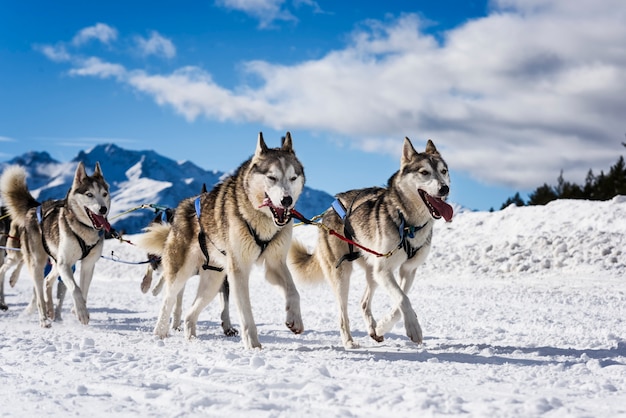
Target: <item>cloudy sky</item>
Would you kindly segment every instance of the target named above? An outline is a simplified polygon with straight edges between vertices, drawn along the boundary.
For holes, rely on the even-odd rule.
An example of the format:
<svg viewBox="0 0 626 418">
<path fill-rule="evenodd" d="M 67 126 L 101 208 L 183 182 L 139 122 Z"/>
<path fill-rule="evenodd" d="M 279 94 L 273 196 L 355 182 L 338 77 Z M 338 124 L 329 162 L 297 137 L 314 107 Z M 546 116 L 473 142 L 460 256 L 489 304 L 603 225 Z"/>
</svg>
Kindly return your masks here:
<svg viewBox="0 0 626 418">
<path fill-rule="evenodd" d="M 57 2 L 26 0 L 0 3 L 0 161 L 4 161 L 30 150 L 44 150 L 63 162 L 95 144 L 112 142 L 129 149 L 152 149 L 175 160 L 189 160 L 206 169 L 231 171 L 253 152 L 257 133 L 262 130 L 269 145 L 276 146 L 287 129 L 292 133 L 296 150 L 305 164 L 308 186 L 334 193 L 353 188 L 384 184 L 398 167 L 402 140 L 407 135 L 420 150 L 431 137 L 449 164 L 453 179 L 451 201 L 473 209 L 497 208 L 516 191 L 526 193 L 546 182 L 553 185 L 562 169 L 567 180 L 582 182 L 588 170 L 607 170 L 624 151 L 621 143 L 626 137 L 626 4 L 623 0 L 368 1 L 256 0 Z"/>
</svg>

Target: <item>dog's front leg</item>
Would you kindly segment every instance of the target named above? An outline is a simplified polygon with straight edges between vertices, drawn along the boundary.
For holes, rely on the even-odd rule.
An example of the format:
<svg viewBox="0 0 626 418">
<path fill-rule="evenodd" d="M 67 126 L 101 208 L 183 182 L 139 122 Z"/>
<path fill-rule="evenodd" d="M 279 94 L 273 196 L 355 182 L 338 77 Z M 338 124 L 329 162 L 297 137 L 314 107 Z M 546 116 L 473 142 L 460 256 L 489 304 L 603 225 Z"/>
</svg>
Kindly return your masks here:
<svg viewBox="0 0 626 418">
<path fill-rule="evenodd" d="M 86 302 L 80 288 L 76 283 L 74 279 L 71 264 L 60 261 L 57 264 L 58 271 L 63 281 L 73 298 L 75 312 L 79 321 L 86 326 L 89 322 L 89 312 L 87 311 Z"/>
<path fill-rule="evenodd" d="M 257 328 L 253 317 L 250 300 L 249 287 L 249 283 L 250 265 L 245 268 L 241 268 L 241 266 L 235 266 L 236 261 L 229 259 L 229 264 L 228 278 L 231 290 L 237 306 L 240 320 L 241 328 L 242 341 L 245 347 L 249 349 L 256 348 L 262 348 L 258 338 Z"/>
<path fill-rule="evenodd" d="M 401 319 L 401 312 L 399 307 L 395 307 L 383 317 L 376 327 L 376 331 L 378 335 L 382 336 L 391 330 L 396 323 Z M 408 295 L 414 281 L 416 269 L 409 269 L 407 270 L 402 267 L 400 269 L 400 287 L 404 294 Z"/>
<path fill-rule="evenodd" d="M 302 333 L 304 329 L 301 313 L 300 304 L 300 297 L 292 278 L 290 272 L 285 263 L 279 263 L 278 265 L 272 266 L 266 264 L 266 277 L 268 282 L 281 288 L 283 292 L 286 302 L 286 325 L 293 333 L 298 334 Z"/>
<path fill-rule="evenodd" d="M 414 342 L 418 344 L 422 344 L 423 338 L 422 331 L 415 312 L 413 309 L 409 299 L 395 279 L 392 270 L 379 265 L 375 270 L 375 280 L 386 289 L 393 303 L 401 312 L 404 320 L 407 336 Z"/>
</svg>

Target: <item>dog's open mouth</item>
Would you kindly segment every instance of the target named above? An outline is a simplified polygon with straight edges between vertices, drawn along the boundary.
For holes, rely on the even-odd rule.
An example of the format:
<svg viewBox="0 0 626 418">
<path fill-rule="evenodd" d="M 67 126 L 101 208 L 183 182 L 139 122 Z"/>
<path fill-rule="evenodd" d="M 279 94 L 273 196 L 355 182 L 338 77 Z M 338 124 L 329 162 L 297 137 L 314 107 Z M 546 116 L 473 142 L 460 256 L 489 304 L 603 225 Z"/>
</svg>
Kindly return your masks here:
<svg viewBox="0 0 626 418">
<path fill-rule="evenodd" d="M 89 208 L 85 207 L 85 210 L 89 217 L 91 221 L 93 226 L 96 230 L 100 230 L 105 229 L 109 233 L 111 229 L 111 226 L 105 216 L 99 215 L 90 210 Z"/>
<path fill-rule="evenodd" d="M 268 207 L 272 214 L 274 222 L 277 226 L 281 227 L 287 224 L 291 219 L 291 209 L 279 206 L 275 206 L 270 198 L 266 194 L 266 196 L 259 208 Z"/>
<path fill-rule="evenodd" d="M 418 193 L 428 208 L 432 217 L 436 219 L 444 218 L 448 222 L 450 222 L 453 216 L 453 209 L 451 206 L 441 199 L 430 195 L 422 189 L 418 189 Z"/>
</svg>

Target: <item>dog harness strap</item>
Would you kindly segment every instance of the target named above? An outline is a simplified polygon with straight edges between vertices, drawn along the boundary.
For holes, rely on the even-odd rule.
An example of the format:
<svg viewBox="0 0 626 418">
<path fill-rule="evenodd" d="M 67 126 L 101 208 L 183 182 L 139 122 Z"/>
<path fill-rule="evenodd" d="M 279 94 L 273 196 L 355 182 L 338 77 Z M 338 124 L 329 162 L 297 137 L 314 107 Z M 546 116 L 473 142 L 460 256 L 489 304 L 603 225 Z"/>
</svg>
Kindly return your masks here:
<svg viewBox="0 0 626 418">
<path fill-rule="evenodd" d="M 194 204 L 197 218 L 200 230 L 198 234 L 198 240 L 200 248 L 202 252 L 205 257 L 205 262 L 202 266 L 203 270 L 210 270 L 219 272 L 223 271 L 223 268 L 209 265 L 210 259 L 206 242 L 207 240 L 206 234 L 202 226 L 200 217 L 201 213 L 201 202 L 200 200 L 201 196 L 198 196 L 195 200 Z"/>
<path fill-rule="evenodd" d="M 348 213 L 343 205 L 339 200 L 340 199 L 335 199 L 331 205 L 333 209 L 341 219 L 344 225 L 344 234 L 345 238 L 349 241 L 353 241 L 354 231 L 349 221 L 348 217 Z M 338 261 L 336 265 L 336 269 L 340 266 L 343 261 L 354 261 L 360 257 L 360 253 L 354 250 L 354 245 L 350 242 L 348 242 L 348 253 L 344 254 Z"/>
<path fill-rule="evenodd" d="M 400 242 L 397 248 L 403 248 L 407 255 L 408 259 L 413 258 L 419 251 L 422 247 L 415 248 L 411 246 L 407 238 L 414 238 L 415 233 L 419 231 L 425 227 L 427 223 L 423 225 L 417 227 L 413 226 L 406 226 L 406 221 L 401 211 L 397 211 L 400 218 L 400 224 L 399 228 Z"/>
<path fill-rule="evenodd" d="M 40 205 L 36 207 L 36 214 L 38 222 L 40 229 L 42 245 L 47 255 L 51 258 L 56 262 L 55 258 L 51 253 L 50 249 L 47 243 L 45 238 L 43 222 L 44 222 L 44 216 L 42 213 L 42 206 L 40 203 Z"/>
<path fill-rule="evenodd" d="M 261 250 L 261 254 L 264 254 L 263 253 L 273 238 L 273 237 L 266 241 L 261 239 L 256 232 L 247 221 L 246 223 L 247 227 L 250 233 Z"/>
</svg>

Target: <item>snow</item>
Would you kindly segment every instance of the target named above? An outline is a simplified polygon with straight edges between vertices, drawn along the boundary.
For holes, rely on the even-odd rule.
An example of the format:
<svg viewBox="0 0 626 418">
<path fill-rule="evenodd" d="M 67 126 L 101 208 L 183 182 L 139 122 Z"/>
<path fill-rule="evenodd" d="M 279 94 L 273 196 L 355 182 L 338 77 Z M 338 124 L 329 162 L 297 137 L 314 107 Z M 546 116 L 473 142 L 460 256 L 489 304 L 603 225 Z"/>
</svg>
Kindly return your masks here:
<svg viewBox="0 0 626 418">
<path fill-rule="evenodd" d="M 294 336 L 284 325 L 284 299 L 263 278 L 262 268 L 255 271 L 251 279 L 253 309 L 263 350 L 245 350 L 238 337 L 224 337 L 220 325 L 218 301 L 213 301 L 200 317 L 197 340 L 187 341 L 179 331 L 162 341 L 151 334 L 160 306 L 160 297 L 140 293 L 140 283 L 145 267 L 103 259 L 98 262 L 88 301 L 92 322 L 83 327 L 70 312 L 72 302 L 65 304 L 64 321 L 42 330 L 35 316 L 22 313 L 31 298 L 31 282 L 25 269 L 15 288 L 5 287 L 10 311 L 0 313 L 0 382 L 4 388 L 0 397 L 3 416 L 94 416 L 377 417 L 458 416 L 483 417 L 626 417 L 626 263 L 624 255 L 626 231 L 626 197 L 617 197 L 609 202 L 557 201 L 543 207 L 511 207 L 499 212 L 459 212 L 451 223 L 437 222 L 432 250 L 409 295 L 424 331 L 425 343 L 419 347 L 407 340 L 402 323 L 397 324 L 380 345 L 368 337 L 358 307 L 364 284 L 358 272 L 353 279 L 350 297 L 350 315 L 353 335 L 363 348 L 347 351 L 341 346 L 335 301 L 328 284 L 313 286 L 299 285 L 305 333 Z M 147 255 L 128 243 L 107 240 L 105 254 L 126 261 L 144 261 Z M 384 291 L 379 290 L 374 300 L 374 312 L 378 318 L 390 308 Z M 295 227 L 295 235 L 314 247 L 315 227 Z M 193 299 L 197 278 L 191 278 L 185 296 L 185 307 Z M 236 309 L 231 302 L 233 321 L 238 324 Z"/>
</svg>

